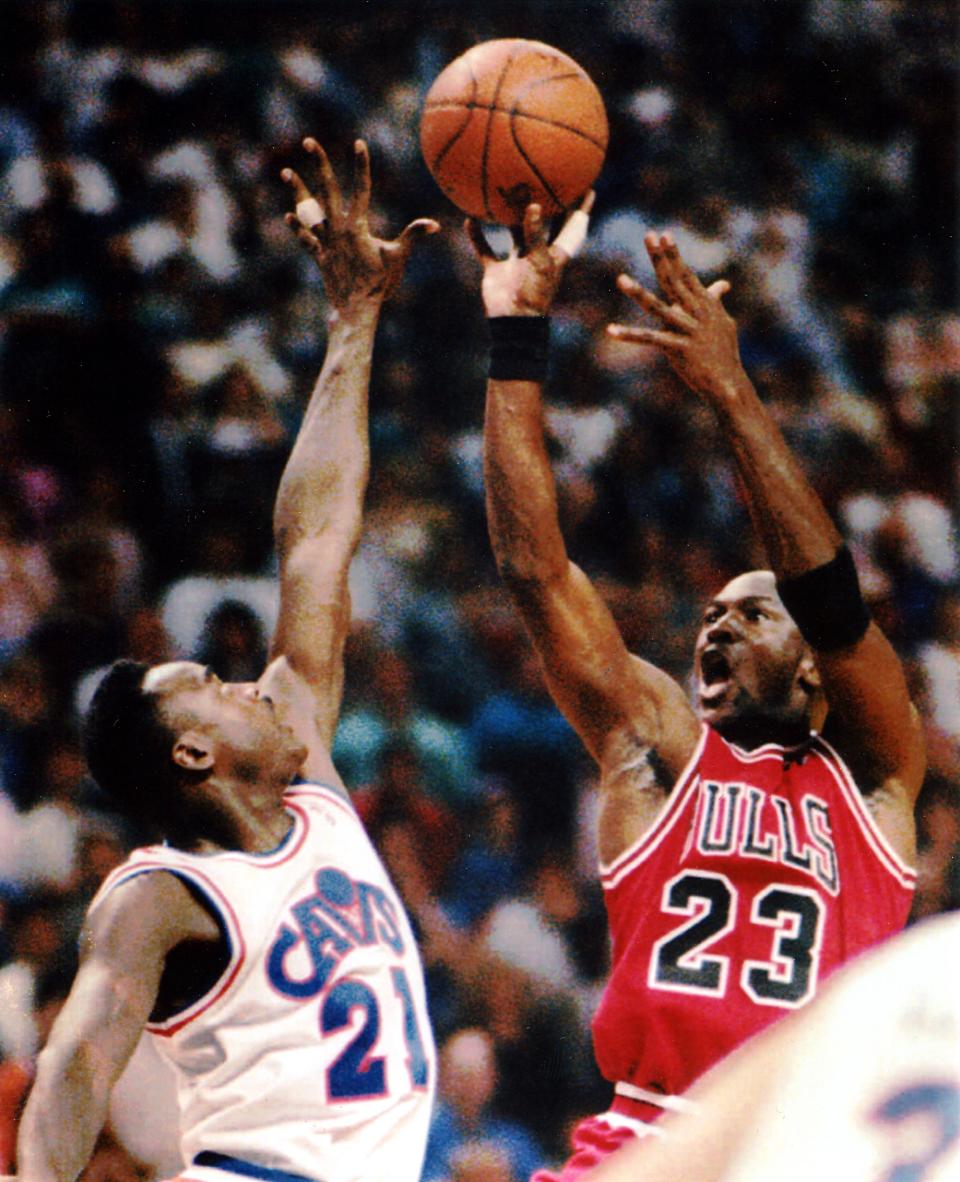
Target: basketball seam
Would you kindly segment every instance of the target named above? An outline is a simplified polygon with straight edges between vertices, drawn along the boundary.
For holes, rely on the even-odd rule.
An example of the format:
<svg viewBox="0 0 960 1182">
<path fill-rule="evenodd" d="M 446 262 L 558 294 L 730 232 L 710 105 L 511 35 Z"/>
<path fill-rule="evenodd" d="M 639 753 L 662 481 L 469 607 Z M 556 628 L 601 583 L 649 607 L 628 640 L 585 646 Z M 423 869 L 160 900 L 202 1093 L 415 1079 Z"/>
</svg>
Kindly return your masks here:
<svg viewBox="0 0 960 1182">
<path fill-rule="evenodd" d="M 432 172 L 437 175 L 441 163 L 449 151 L 464 133 L 472 120 L 472 111 L 477 107 L 474 101 L 478 87 L 477 80 L 468 62 L 467 62 L 472 88 L 472 95 L 468 104 L 442 104 L 446 106 L 454 105 L 466 109 L 466 118 L 462 124 L 447 141 L 436 156 L 431 167 Z"/>
<path fill-rule="evenodd" d="M 472 102 L 468 104 L 461 101 L 438 101 L 428 105 L 425 109 L 430 110 L 455 109 L 486 110 L 491 112 L 491 119 L 493 113 L 500 113 L 525 119 L 557 128 L 581 138 L 602 152 L 606 151 L 607 143 L 599 140 L 574 126 L 541 116 L 522 111 L 516 111 L 501 107 L 495 107 L 485 104 Z M 455 138 L 459 138 L 459 131 Z"/>
<path fill-rule="evenodd" d="M 521 143 L 515 125 L 515 119 L 527 117 L 525 112 L 521 110 L 522 103 L 532 91 L 557 81 L 563 81 L 571 79 L 578 79 L 582 76 L 577 72 L 567 72 L 567 73 L 534 80 L 522 91 L 515 96 L 514 104 L 509 114 L 511 138 L 517 151 L 537 178 L 550 198 L 556 206 L 563 208 L 564 204 L 555 190 Z M 554 126 L 563 126 L 553 120 L 542 120 Z M 596 142 L 587 136 L 581 137 L 596 146 Z"/>
<path fill-rule="evenodd" d="M 492 220 L 497 220 L 490 206 L 487 168 L 489 157 L 489 148 L 492 131 L 493 112 L 501 109 L 496 106 L 496 102 L 511 64 L 515 59 L 516 54 L 511 54 L 507 59 L 497 80 L 488 114 L 487 125 L 485 130 L 481 164 L 481 196 L 487 216 Z"/>
<path fill-rule="evenodd" d="M 511 112 L 510 119 L 510 135 L 516 149 L 533 173 L 538 179 L 551 200 L 557 206 L 563 209 L 563 203 L 554 189 L 518 140 L 513 121 L 514 117 Z"/>
</svg>

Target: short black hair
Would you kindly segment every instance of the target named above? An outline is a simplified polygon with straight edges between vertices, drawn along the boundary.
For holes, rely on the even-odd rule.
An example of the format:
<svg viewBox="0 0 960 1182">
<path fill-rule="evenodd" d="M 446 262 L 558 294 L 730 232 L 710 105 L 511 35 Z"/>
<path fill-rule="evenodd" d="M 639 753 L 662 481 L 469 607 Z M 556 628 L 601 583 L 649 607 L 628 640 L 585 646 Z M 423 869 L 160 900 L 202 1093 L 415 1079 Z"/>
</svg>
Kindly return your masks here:
<svg viewBox="0 0 960 1182">
<path fill-rule="evenodd" d="M 158 823 L 169 813 L 178 779 L 171 756 L 174 734 L 162 719 L 156 698 L 144 690 L 144 678 L 150 667 L 146 663 L 123 659 L 114 663 L 103 677 L 95 692 L 83 726 L 84 751 L 90 772 L 111 803 L 124 815 L 134 820 Z"/>
</svg>

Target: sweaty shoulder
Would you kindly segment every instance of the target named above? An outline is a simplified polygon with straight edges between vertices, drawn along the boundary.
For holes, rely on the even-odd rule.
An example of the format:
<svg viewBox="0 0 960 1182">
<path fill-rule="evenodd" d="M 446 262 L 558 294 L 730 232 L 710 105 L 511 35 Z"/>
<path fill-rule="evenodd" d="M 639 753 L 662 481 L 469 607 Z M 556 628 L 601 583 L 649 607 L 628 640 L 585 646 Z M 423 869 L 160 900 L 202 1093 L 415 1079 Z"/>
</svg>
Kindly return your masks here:
<svg viewBox="0 0 960 1182">
<path fill-rule="evenodd" d="M 162 955 L 185 940 L 216 940 L 221 935 L 212 917 L 174 873 L 161 869 L 140 872 L 113 885 L 96 898 L 88 913 L 85 923 L 85 941 L 95 946 L 109 947 L 121 943 Z"/>
<path fill-rule="evenodd" d="M 667 800 L 698 749 L 704 730 L 677 681 L 638 658 L 632 656 L 631 664 L 642 684 L 637 709 L 628 714 L 623 725 L 611 732 L 604 750 L 601 771 L 598 841 L 601 863 L 609 865 L 640 840 L 658 818 Z"/>
<path fill-rule="evenodd" d="M 624 697 L 629 704 L 623 715 L 622 723 L 610 731 L 601 762 L 604 779 L 618 776 L 627 768 L 635 764 L 639 753 L 650 754 L 658 770 L 658 783 L 666 792 L 686 766 L 700 739 L 701 725 L 681 685 L 668 674 L 639 657 L 631 654 L 629 666 L 631 684 L 626 690 Z"/>
</svg>

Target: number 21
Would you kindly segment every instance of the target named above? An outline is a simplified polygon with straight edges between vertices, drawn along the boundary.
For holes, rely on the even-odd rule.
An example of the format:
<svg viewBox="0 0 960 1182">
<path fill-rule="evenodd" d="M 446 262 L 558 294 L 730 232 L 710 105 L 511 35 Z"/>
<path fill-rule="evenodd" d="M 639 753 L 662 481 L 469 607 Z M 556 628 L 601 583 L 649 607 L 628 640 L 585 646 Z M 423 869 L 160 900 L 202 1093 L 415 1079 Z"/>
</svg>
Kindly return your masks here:
<svg viewBox="0 0 960 1182">
<path fill-rule="evenodd" d="M 360 1009 L 364 1015 L 362 1025 L 327 1070 L 328 1095 L 331 1100 L 363 1099 L 384 1096 L 387 1091 L 385 1056 L 371 1056 L 379 1037 L 381 1021 L 380 1003 L 375 992 L 364 982 L 346 978 L 335 983 L 324 999 L 320 1013 L 320 1031 L 325 1035 L 341 1030 L 350 1025 L 354 1011 Z M 403 969 L 394 967 L 392 971 L 394 989 L 402 1005 L 404 1037 L 408 1053 L 407 1064 L 414 1089 L 425 1089 L 428 1083 L 429 1066 L 407 977 Z"/>
</svg>

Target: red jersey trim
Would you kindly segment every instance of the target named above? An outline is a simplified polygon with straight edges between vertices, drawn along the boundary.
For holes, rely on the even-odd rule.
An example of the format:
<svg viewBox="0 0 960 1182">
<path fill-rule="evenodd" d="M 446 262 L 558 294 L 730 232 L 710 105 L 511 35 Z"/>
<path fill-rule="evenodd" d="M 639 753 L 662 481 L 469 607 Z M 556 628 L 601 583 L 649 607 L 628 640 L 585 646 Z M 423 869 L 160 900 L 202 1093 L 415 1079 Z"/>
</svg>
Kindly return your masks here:
<svg viewBox="0 0 960 1182">
<path fill-rule="evenodd" d="M 861 829 L 868 844 L 883 867 L 904 887 L 912 891 L 916 887 L 917 870 L 904 862 L 889 842 L 869 810 L 864 799 L 844 761 L 836 750 L 820 736 L 816 736 L 814 745 L 820 757 L 839 787 Z"/>
<path fill-rule="evenodd" d="M 154 845 L 143 847 L 133 853 L 161 858 L 168 853 L 211 862 L 239 861 L 248 866 L 264 869 L 272 868 L 290 861 L 302 848 L 307 838 L 310 825 L 308 813 L 301 807 L 284 796 L 285 807 L 293 814 L 294 831 L 282 841 L 277 849 L 264 854 L 228 850 L 216 853 L 202 854 L 192 853 L 163 845 Z M 114 870 L 103 882 L 94 901 L 139 864 L 127 862 Z"/>
<path fill-rule="evenodd" d="M 782 761 L 787 752 L 798 750 L 806 744 L 796 747 L 786 747 L 776 744 L 766 744 L 752 750 L 747 750 L 729 742 L 723 736 L 716 732 L 721 741 L 732 751 L 740 762 L 747 763 L 755 763 L 767 760 Z"/>
<path fill-rule="evenodd" d="M 703 723 L 698 744 L 676 782 L 660 814 L 642 836 L 609 864 L 599 863 L 600 879 L 604 889 L 612 889 L 640 863 L 650 856 L 672 829 L 688 800 L 699 784 L 699 776 L 693 774 L 702 755 L 708 736 L 708 727 Z"/>
<path fill-rule="evenodd" d="M 238 920 L 231 904 L 219 888 L 205 875 L 191 868 L 165 866 L 161 864 L 159 868 L 166 869 L 195 881 L 208 897 L 210 903 L 217 907 L 225 924 L 232 947 L 231 961 L 219 980 L 206 995 L 189 1007 L 162 1023 L 147 1023 L 146 1028 L 153 1034 L 160 1037 L 171 1037 L 200 1015 L 210 1009 L 229 989 L 235 981 L 246 958 L 246 950 Z"/>
<path fill-rule="evenodd" d="M 359 816 L 351 803 L 343 798 L 342 794 L 337 790 L 326 785 L 305 783 L 289 788 L 285 794 L 284 800 L 289 802 L 291 797 L 298 796 L 322 800 L 328 804 L 332 804 L 355 821 L 359 821 Z"/>
<path fill-rule="evenodd" d="M 267 869 L 282 865 L 293 859 L 303 846 L 308 834 L 309 826 L 309 818 L 304 809 L 289 801 L 285 793 L 284 806 L 294 815 L 294 832 L 284 839 L 275 850 L 263 854 L 230 850 L 211 854 L 189 855 L 208 859 L 212 862 L 238 861 L 255 868 Z"/>
<path fill-rule="evenodd" d="M 220 889 L 204 873 L 173 861 L 144 861 L 119 869 L 112 877 L 113 881 L 106 880 L 102 889 L 110 889 L 145 873 L 166 872 L 185 879 L 199 887 L 224 923 L 231 951 L 231 959 L 223 973 L 207 993 L 189 1007 L 161 1023 L 146 1023 L 145 1028 L 152 1034 L 162 1037 L 170 1037 L 212 1006 L 225 994 L 235 980 L 246 958 L 246 949 L 239 923 L 231 905 Z"/>
</svg>

